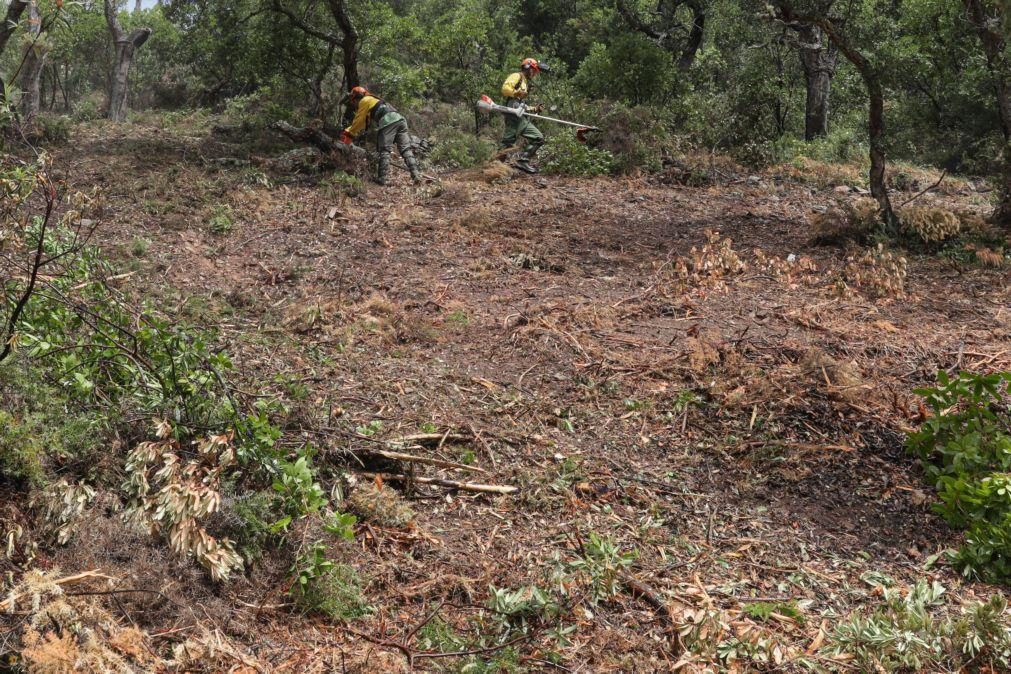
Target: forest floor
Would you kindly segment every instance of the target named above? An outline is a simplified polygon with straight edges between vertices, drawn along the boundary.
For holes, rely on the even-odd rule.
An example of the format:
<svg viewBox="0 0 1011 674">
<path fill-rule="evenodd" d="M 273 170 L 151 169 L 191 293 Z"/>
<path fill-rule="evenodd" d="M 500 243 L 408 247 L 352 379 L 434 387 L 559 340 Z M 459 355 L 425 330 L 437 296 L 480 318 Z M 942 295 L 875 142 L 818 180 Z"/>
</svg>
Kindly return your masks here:
<svg viewBox="0 0 1011 674">
<path fill-rule="evenodd" d="M 55 166 L 75 189 L 102 188 L 106 208 L 96 241 L 125 276 L 118 287 L 192 324 L 213 328 L 235 362 L 239 390 L 286 403 L 285 443 L 315 442 L 323 474 L 356 473 L 360 489 L 378 479 L 347 461 L 348 450 L 419 433 L 436 434 L 426 453 L 482 472 L 417 464 L 413 475 L 518 487 L 517 494 L 489 495 L 394 480 L 397 513 L 414 511 L 409 525 L 363 512 L 353 542 L 333 542 L 328 554 L 355 571 L 370 609 L 348 622 L 302 614 L 290 605 L 287 561 L 266 557 L 245 576 L 217 586 L 187 561 L 169 560 L 161 543 L 125 530 L 116 515 L 95 509 L 74 540 L 51 561 L 66 573 L 93 569 L 163 594 L 125 597 L 118 607 L 167 647 L 202 633 L 208 656 L 253 671 L 425 671 L 471 667 L 471 671 L 699 671 L 711 661 L 733 669 L 853 668 L 820 647 L 840 620 L 879 604 L 881 583 L 907 587 L 923 577 L 940 581 L 956 601 L 997 591 L 961 578 L 936 555 L 961 539 L 930 511 L 932 496 L 903 440 L 921 414 L 914 388 L 933 382 L 937 370 L 1011 369 L 1011 295 L 1008 270 L 967 266 L 951 256 L 909 254 L 907 276 L 862 260 L 864 249 L 812 245 L 812 216 L 858 197 L 855 170 L 812 165 L 739 173 L 725 167 L 699 187 L 665 184 L 662 178 L 531 177 L 491 168 L 444 174 L 440 183 L 417 187 L 395 171 L 393 185 L 353 197 L 316 176 L 292 176 L 213 160 L 236 152 L 208 135 L 149 120 L 132 126 L 79 126 L 72 144 L 52 150 Z M 550 587 L 576 571 L 601 576 L 559 619 L 538 619 L 506 648 L 440 658 L 474 646 L 475 614 L 494 588 Z M 985 211 L 987 197 L 967 181 L 949 179 L 919 201 Z M 927 174 L 898 203 L 933 182 Z"/>
</svg>

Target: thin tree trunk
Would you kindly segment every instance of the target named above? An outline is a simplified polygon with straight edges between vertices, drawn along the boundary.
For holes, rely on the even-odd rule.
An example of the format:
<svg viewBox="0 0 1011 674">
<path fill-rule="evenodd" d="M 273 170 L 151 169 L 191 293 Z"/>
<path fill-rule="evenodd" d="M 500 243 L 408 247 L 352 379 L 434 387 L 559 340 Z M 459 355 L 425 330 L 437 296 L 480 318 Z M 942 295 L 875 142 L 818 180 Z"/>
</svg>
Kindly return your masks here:
<svg viewBox="0 0 1011 674">
<path fill-rule="evenodd" d="M 129 73 L 136 50 L 145 43 L 152 33 L 151 29 L 145 28 L 135 29 L 128 34 L 124 30 L 118 20 L 114 0 L 104 0 L 105 15 L 114 42 L 116 54 L 110 89 L 108 119 L 118 122 L 126 120 L 128 105 L 128 89 Z"/>
<path fill-rule="evenodd" d="M 981 40 L 994 88 L 1004 142 L 1002 155 L 1001 188 L 1000 200 L 992 216 L 993 222 L 1005 230 L 1011 231 L 1011 67 L 1006 56 L 1006 40 L 1001 27 L 1008 18 L 1002 15 L 1000 7 L 991 8 L 986 6 L 984 0 L 964 0 L 970 22 Z M 993 17 L 988 12 L 988 8 L 993 12 Z"/>
<path fill-rule="evenodd" d="M 798 31 L 801 42 L 798 52 L 805 76 L 806 85 L 805 140 L 810 141 L 828 134 L 831 83 L 837 65 L 838 48 L 832 40 L 822 45 L 821 29 L 812 24 L 803 24 Z"/>
<path fill-rule="evenodd" d="M 140 12 L 142 9 L 142 0 L 136 0 L 135 5 L 134 12 Z"/>
<path fill-rule="evenodd" d="M 41 77 L 47 53 L 47 49 L 39 38 L 41 30 L 41 17 L 36 0 L 31 0 L 28 12 L 29 33 L 31 40 L 27 46 L 23 59 L 19 84 L 22 94 L 20 109 L 23 127 L 30 130 L 34 125 L 41 106 Z"/>
</svg>

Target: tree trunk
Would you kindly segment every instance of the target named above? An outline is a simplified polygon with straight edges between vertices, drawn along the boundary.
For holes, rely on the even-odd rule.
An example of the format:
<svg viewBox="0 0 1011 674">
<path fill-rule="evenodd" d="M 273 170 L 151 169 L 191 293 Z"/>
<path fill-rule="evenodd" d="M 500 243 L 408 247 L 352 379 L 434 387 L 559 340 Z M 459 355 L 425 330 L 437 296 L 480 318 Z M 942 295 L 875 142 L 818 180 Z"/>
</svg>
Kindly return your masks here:
<svg viewBox="0 0 1011 674">
<path fill-rule="evenodd" d="M 0 24 L 0 56 L 3 53 L 10 38 L 16 30 L 23 12 L 28 8 L 29 2 L 26 0 L 11 0 L 6 9 L 6 13 L 3 20 Z"/>
<path fill-rule="evenodd" d="M 129 72 L 136 50 L 145 43 L 152 33 L 151 29 L 147 28 L 135 29 L 128 34 L 124 30 L 118 20 L 114 0 L 104 0 L 105 15 L 114 42 L 116 54 L 114 67 L 112 75 L 109 101 L 108 118 L 113 121 L 120 122 L 126 119 L 127 112 L 128 84 Z"/>
<path fill-rule="evenodd" d="M 142 9 L 142 0 L 136 0 L 135 5 L 134 12 L 140 12 Z"/>
<path fill-rule="evenodd" d="M 830 41 L 826 44 L 822 44 L 821 30 L 814 24 L 804 24 L 798 30 L 800 38 L 799 55 L 805 76 L 806 85 L 805 140 L 810 141 L 828 134 L 831 83 L 835 72 L 838 53 L 838 48 L 834 42 Z"/>
<path fill-rule="evenodd" d="M 327 0 L 327 5 L 342 34 L 341 46 L 343 59 L 344 77 L 347 83 L 348 90 L 361 84 L 358 68 L 358 59 L 360 47 L 360 41 L 359 34 L 354 24 L 347 6 L 347 0 Z"/>
<path fill-rule="evenodd" d="M 1001 186 L 1000 200 L 992 216 L 992 221 L 1004 230 L 1011 232 L 1011 67 L 1006 56 L 1006 41 L 1001 26 L 1010 18 L 1002 14 L 1001 5 L 992 8 L 987 6 L 984 0 L 963 0 L 966 8 L 969 20 L 981 40 L 994 88 L 1004 142 L 1002 155 Z"/>
<path fill-rule="evenodd" d="M 36 0 L 31 0 L 28 11 L 29 33 L 32 37 L 26 48 L 22 63 L 20 76 L 18 84 L 22 92 L 22 96 L 20 109 L 23 129 L 32 129 L 36 121 L 41 105 L 41 77 L 45 64 L 47 49 L 39 39 L 41 28 L 41 17 Z"/>
</svg>

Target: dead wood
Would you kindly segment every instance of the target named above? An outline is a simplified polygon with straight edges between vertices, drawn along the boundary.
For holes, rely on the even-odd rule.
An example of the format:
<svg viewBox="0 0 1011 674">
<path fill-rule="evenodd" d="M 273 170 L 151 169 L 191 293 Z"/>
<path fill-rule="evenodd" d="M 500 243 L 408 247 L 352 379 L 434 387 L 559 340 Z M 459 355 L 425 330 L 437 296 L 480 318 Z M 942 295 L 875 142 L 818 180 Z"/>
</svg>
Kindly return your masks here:
<svg viewBox="0 0 1011 674">
<path fill-rule="evenodd" d="M 509 495 L 519 493 L 519 488 L 513 486 L 469 483 L 446 479 L 393 474 L 381 473 L 365 473 L 370 477 L 378 477 L 387 481 L 408 481 L 416 483 L 436 486 L 470 492 Z"/>
<path fill-rule="evenodd" d="M 484 469 L 477 467 L 432 457 L 427 457 L 401 452 L 386 450 L 370 449 L 364 451 L 369 454 L 380 456 L 387 459 L 409 463 L 420 463 L 439 467 L 450 468 L 469 472 L 486 473 Z"/>
</svg>

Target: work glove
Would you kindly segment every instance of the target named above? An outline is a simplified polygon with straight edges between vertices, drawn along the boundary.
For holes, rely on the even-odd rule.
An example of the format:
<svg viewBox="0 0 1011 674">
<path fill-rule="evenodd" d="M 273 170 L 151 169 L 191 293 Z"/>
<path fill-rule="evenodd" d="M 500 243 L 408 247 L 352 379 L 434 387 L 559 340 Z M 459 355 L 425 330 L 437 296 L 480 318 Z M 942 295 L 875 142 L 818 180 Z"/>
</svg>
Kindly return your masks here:
<svg viewBox="0 0 1011 674">
<path fill-rule="evenodd" d="M 346 130 L 342 130 L 340 137 L 340 142 L 346 145 L 350 145 L 353 141 L 353 136 Z"/>
<path fill-rule="evenodd" d="M 527 111 L 537 114 L 543 113 L 544 109 L 544 104 L 539 103 L 531 106 L 527 106 Z"/>
</svg>

